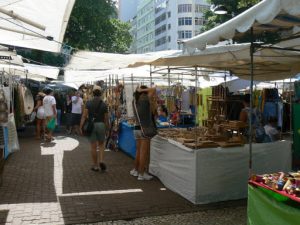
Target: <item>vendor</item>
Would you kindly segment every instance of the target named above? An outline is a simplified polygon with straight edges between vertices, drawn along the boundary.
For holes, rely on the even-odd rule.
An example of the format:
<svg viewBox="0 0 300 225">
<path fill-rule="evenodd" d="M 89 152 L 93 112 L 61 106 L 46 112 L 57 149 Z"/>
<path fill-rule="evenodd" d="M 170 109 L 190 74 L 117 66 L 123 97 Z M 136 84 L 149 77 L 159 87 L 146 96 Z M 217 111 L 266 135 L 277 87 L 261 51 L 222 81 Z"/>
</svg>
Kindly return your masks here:
<svg viewBox="0 0 300 225">
<path fill-rule="evenodd" d="M 273 142 L 279 140 L 280 138 L 280 134 L 278 130 L 276 129 L 277 123 L 277 118 L 275 117 L 270 117 L 268 121 L 268 125 L 267 123 L 264 127 L 265 133 L 269 139 L 269 141 Z"/>
<path fill-rule="evenodd" d="M 174 108 L 173 112 L 172 112 L 170 120 L 171 124 L 175 125 L 175 126 L 179 124 L 180 118 L 179 108 L 176 104 L 174 107 Z"/>
<path fill-rule="evenodd" d="M 158 115 L 157 120 L 160 122 L 168 122 L 168 111 L 165 105 L 162 105 L 158 107 Z"/>
</svg>

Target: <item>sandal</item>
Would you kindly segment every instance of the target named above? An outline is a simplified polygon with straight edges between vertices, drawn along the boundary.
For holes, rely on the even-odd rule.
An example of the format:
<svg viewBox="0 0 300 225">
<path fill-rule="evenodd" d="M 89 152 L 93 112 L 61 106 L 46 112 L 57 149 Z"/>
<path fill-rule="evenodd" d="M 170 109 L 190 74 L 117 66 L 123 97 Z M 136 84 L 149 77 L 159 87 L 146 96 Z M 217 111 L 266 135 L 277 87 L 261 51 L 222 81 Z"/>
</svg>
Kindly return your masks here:
<svg viewBox="0 0 300 225">
<path fill-rule="evenodd" d="M 99 170 L 99 168 L 97 167 L 92 167 L 91 170 L 95 172 L 98 172 Z"/>
</svg>

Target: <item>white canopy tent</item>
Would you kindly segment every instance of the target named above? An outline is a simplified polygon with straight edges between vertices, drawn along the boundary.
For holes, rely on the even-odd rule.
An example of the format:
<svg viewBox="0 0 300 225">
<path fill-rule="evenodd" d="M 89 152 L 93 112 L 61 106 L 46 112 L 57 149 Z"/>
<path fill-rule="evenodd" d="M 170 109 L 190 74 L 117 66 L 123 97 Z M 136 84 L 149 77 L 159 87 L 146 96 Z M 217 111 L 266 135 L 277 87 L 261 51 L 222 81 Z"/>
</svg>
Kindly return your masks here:
<svg viewBox="0 0 300 225">
<path fill-rule="evenodd" d="M 208 47 L 201 51 L 196 51 L 192 55 L 180 52 L 176 52 L 169 56 L 163 57 L 151 62 L 138 62 L 130 66 L 133 67 L 148 64 L 155 66 L 164 66 L 177 67 L 181 66 L 190 67 L 202 67 L 214 70 L 226 70 L 239 77 L 242 79 L 250 79 L 251 71 L 249 70 L 251 62 L 251 58 L 249 53 L 250 49 L 250 43 L 245 44 L 239 44 Z M 275 80 L 289 78 L 295 76 L 300 70 L 300 52 L 289 52 L 278 49 L 263 49 L 265 48 L 257 50 L 254 54 L 254 78 L 258 81 Z"/>
<path fill-rule="evenodd" d="M 58 0 L 60 1 L 52 0 L 24 0 L 20 1 L 12 0 L 2 0 L 0 3 L 0 28 L 1 32 L 0 39 L 0 43 L 9 45 L 41 50 L 55 52 L 60 52 L 66 28 L 75 0 Z"/>
<path fill-rule="evenodd" d="M 210 30 L 183 42 L 184 49 L 186 49 L 189 53 L 193 53 L 197 49 L 201 50 L 205 49 L 207 45 L 213 45 L 217 44 L 220 40 L 226 40 L 234 38 L 235 36 L 248 31 L 252 27 L 254 32 L 272 31 L 276 31 L 292 29 L 294 33 L 299 32 L 300 19 L 300 0 L 264 0 L 239 15 L 228 21 Z"/>
<path fill-rule="evenodd" d="M 254 33 L 261 33 L 267 31 L 283 33 L 292 40 L 299 33 L 300 17 L 300 0 L 264 0 L 230 20 L 212 29 L 184 42 L 183 45 L 184 49 L 191 53 L 195 52 L 197 49 L 201 50 L 205 49 L 207 44 L 216 44 L 220 41 L 226 39 L 232 39 L 241 33 L 244 33 L 250 30 L 251 43 L 249 51 L 250 59 L 249 67 L 250 81 L 250 114 L 252 114 L 253 106 L 252 98 L 253 88 L 253 81 L 256 69 L 264 70 L 265 67 L 257 68 L 254 55 L 257 48 L 253 41 Z M 249 141 L 250 139 L 249 148 L 249 174 L 252 174 L 252 132 L 250 132 Z M 300 63 L 298 62 L 293 62 L 293 67 L 294 72 L 299 72 L 299 68 L 295 65 Z M 277 50 L 281 48 L 270 46 L 264 46 L 264 48 Z M 250 117 L 249 125 L 249 129 L 252 130 L 252 117 Z M 279 77 L 273 78 L 268 76 L 269 80 L 282 79 Z M 285 50 L 291 50 L 290 48 Z M 292 60 L 292 56 L 291 58 L 288 60 Z M 298 56 L 293 57 L 297 58 Z"/>
<path fill-rule="evenodd" d="M 80 51 L 75 53 L 72 57 L 69 63 L 66 67 L 66 70 L 108 70 L 125 68 L 129 65 L 139 61 L 150 62 L 162 57 L 172 54 L 179 51 L 175 50 L 170 50 L 168 51 L 153 52 L 142 54 L 120 54 L 106 53 L 98 52 Z"/>
</svg>

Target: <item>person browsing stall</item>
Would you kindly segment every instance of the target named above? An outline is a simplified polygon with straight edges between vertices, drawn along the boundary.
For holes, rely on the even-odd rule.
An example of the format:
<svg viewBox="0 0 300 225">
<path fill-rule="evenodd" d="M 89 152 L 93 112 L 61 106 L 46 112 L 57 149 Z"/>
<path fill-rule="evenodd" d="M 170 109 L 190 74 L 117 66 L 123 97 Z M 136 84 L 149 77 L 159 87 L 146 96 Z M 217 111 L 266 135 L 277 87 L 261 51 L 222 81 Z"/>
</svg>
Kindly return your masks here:
<svg viewBox="0 0 300 225">
<path fill-rule="evenodd" d="M 267 123 L 264 127 L 265 133 L 268 137 L 271 142 L 272 142 L 276 141 L 280 139 L 280 134 L 276 127 L 277 125 L 277 118 L 275 117 L 270 117 L 268 121 L 268 125 Z"/>
<path fill-rule="evenodd" d="M 93 165 L 91 169 L 93 171 L 98 171 L 101 169 L 102 172 L 106 171 L 106 165 L 104 162 L 104 150 L 105 136 L 107 136 L 107 132 L 109 128 L 108 112 L 108 108 L 101 98 L 102 94 L 102 89 L 98 86 L 93 86 L 93 99 L 87 102 L 84 110 L 82 116 L 80 124 L 80 133 L 83 134 L 82 130 L 85 120 L 89 118 L 94 118 L 94 126 L 91 134 L 88 138 L 90 143 L 91 153 Z M 97 154 L 97 148 L 100 149 Z"/>
<path fill-rule="evenodd" d="M 154 119 L 153 110 L 153 105 L 151 108 L 151 100 L 155 99 L 156 89 L 154 88 L 147 88 L 146 86 L 142 86 L 136 90 L 134 94 L 133 106 L 135 117 L 136 123 L 135 127 L 134 134 L 136 141 L 136 148 L 135 167 L 130 172 L 131 175 L 137 177 L 137 180 L 141 181 L 146 180 L 150 180 L 154 177 L 147 172 L 149 166 L 150 156 L 150 141 L 152 137 L 145 135 L 145 129 L 151 129 L 152 131 L 156 131 L 155 123 Z"/>
<path fill-rule="evenodd" d="M 46 122 L 46 126 L 49 127 L 48 125 L 54 121 L 52 120 L 56 120 L 57 113 L 56 106 L 56 101 L 53 95 L 53 90 L 49 88 L 48 88 L 43 92 L 47 95 L 43 98 L 43 103 L 45 116 Z M 53 140 L 53 135 L 52 137 L 53 130 L 48 128 L 47 131 L 48 129 L 46 140 L 50 142 L 51 141 Z"/>
<path fill-rule="evenodd" d="M 83 109 L 83 100 L 80 95 L 80 93 L 78 90 L 75 94 L 75 96 L 72 96 L 71 100 L 72 102 L 72 129 L 76 135 L 80 133 L 79 128 L 81 117 Z"/>
<path fill-rule="evenodd" d="M 41 139 L 41 137 L 44 133 L 45 129 L 45 113 L 43 103 L 43 98 L 45 97 L 45 93 L 41 92 L 39 92 L 36 96 L 36 105 L 33 111 L 37 112 L 36 113 L 36 139 Z M 43 131 L 43 134 L 41 134 L 41 131 Z"/>
</svg>

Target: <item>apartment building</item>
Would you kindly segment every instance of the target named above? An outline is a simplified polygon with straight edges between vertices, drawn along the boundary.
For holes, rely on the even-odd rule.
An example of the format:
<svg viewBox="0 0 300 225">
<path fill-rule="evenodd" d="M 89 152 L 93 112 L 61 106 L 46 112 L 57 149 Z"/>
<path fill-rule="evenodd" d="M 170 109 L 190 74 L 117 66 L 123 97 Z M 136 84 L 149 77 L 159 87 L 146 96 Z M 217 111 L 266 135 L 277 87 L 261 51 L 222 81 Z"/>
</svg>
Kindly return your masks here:
<svg viewBox="0 0 300 225">
<path fill-rule="evenodd" d="M 142 53 L 152 51 L 172 50 L 179 49 L 181 45 L 178 43 L 184 39 L 188 39 L 200 33 L 201 28 L 205 22 L 204 17 L 204 11 L 209 9 L 210 6 L 206 0 L 142 0 L 143 5 L 148 4 L 154 7 L 146 12 L 149 18 L 147 23 L 142 24 L 138 30 L 137 41 L 137 51 L 135 52 Z M 139 40 L 140 37 L 144 38 L 143 32 L 146 32 L 147 37 L 150 42 L 148 43 L 147 47 L 141 46 L 139 45 L 144 42 Z M 137 20 L 141 14 L 142 13 L 138 10 L 144 7 L 138 7 Z M 143 28 L 146 24 L 149 26 L 147 31 Z M 153 13 L 152 17 L 149 13 Z"/>
</svg>

